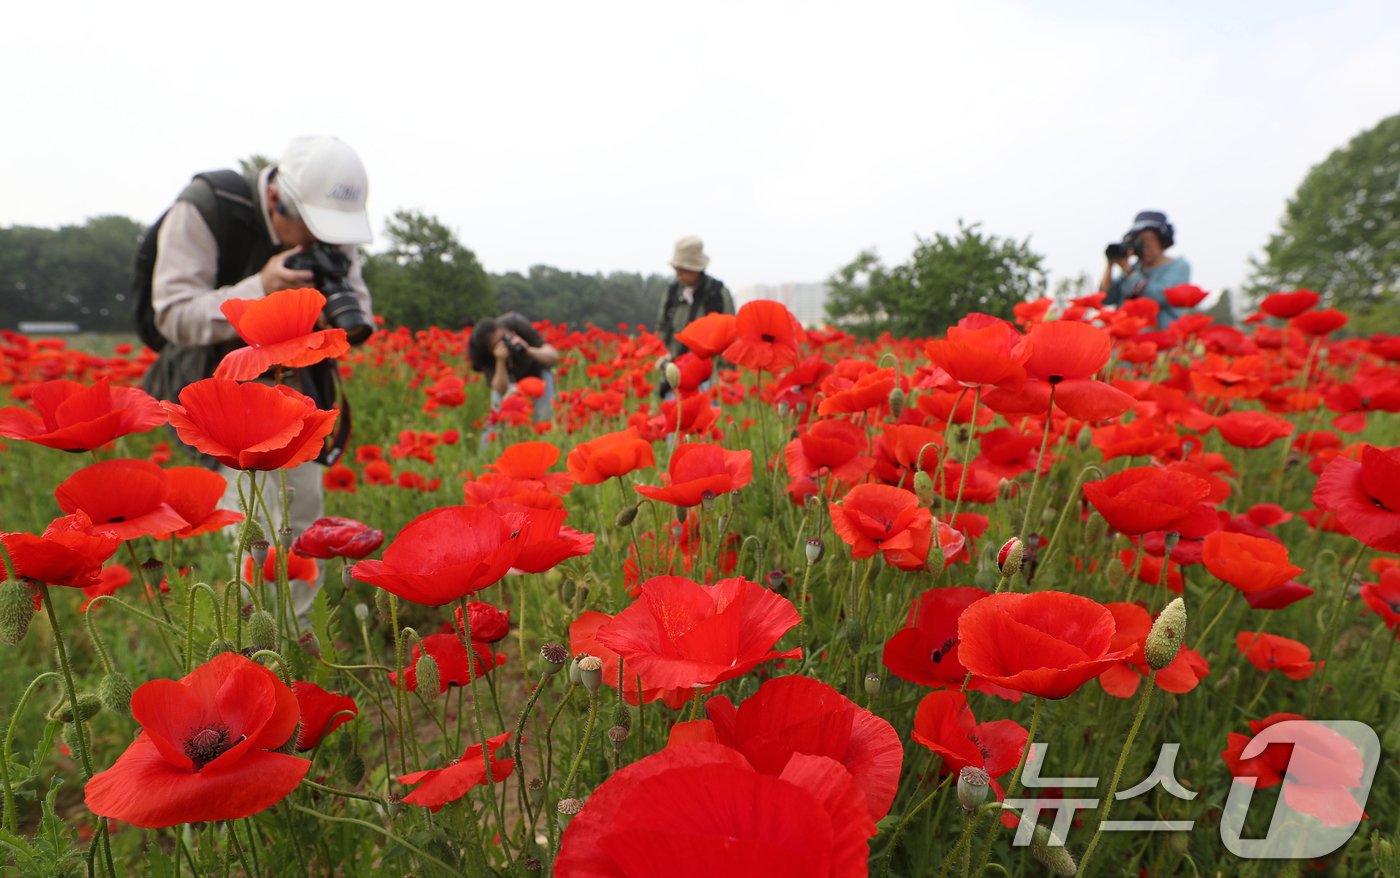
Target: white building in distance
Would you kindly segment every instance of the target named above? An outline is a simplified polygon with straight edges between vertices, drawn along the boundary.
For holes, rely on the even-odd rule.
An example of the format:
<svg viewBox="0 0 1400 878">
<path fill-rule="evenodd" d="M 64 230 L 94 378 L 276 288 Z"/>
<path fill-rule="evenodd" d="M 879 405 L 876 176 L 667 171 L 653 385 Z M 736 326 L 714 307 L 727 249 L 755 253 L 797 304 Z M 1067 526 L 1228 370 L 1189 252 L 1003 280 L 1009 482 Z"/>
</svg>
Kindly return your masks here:
<svg viewBox="0 0 1400 878">
<path fill-rule="evenodd" d="M 737 306 L 749 301 L 768 299 L 783 303 L 805 327 L 812 328 L 823 326 L 827 323 L 824 308 L 828 287 L 823 283 L 785 283 L 781 284 L 757 284 L 740 287 L 734 291 Z"/>
</svg>

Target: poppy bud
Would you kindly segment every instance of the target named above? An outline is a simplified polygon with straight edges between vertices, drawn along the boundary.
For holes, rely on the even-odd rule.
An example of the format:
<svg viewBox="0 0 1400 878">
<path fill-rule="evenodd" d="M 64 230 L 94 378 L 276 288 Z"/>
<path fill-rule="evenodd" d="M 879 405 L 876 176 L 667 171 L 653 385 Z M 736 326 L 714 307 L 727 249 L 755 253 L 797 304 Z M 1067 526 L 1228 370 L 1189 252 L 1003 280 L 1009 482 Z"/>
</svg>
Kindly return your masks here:
<svg viewBox="0 0 1400 878">
<path fill-rule="evenodd" d="M 701 499 L 701 504 L 704 511 L 709 512 L 713 507 L 716 496 L 713 491 L 707 491 L 702 492 Z"/>
<path fill-rule="evenodd" d="M 1083 426 L 1076 436 L 1076 446 L 1081 451 L 1087 451 L 1092 445 L 1092 430 L 1087 426 Z"/>
<path fill-rule="evenodd" d="M 118 671 L 112 671 L 103 676 L 98 687 L 98 697 L 106 708 L 117 714 L 130 716 L 130 703 L 133 692 L 133 684 L 127 676 Z"/>
<path fill-rule="evenodd" d="M 259 539 L 251 542 L 249 546 L 249 551 L 255 564 L 255 570 L 260 570 L 267 560 L 270 553 L 270 543 L 264 539 Z"/>
<path fill-rule="evenodd" d="M 626 729 L 630 730 L 632 723 L 630 711 L 624 705 L 619 703 L 615 706 L 613 714 L 613 725 L 622 727 Z"/>
<path fill-rule="evenodd" d="M 805 552 L 807 560 L 809 564 L 814 564 L 821 560 L 824 554 L 824 541 L 818 537 L 810 537 L 805 542 Z"/>
<path fill-rule="evenodd" d="M 1182 644 L 1187 624 L 1187 614 L 1183 598 L 1177 597 L 1164 608 L 1154 622 L 1145 642 L 1144 652 L 1149 665 L 1155 670 L 1162 670 L 1174 660 Z"/>
<path fill-rule="evenodd" d="M 664 367 L 665 378 L 670 387 L 678 390 L 680 386 L 682 377 L 680 367 L 673 361 L 668 361 Z"/>
<path fill-rule="evenodd" d="M 423 652 L 418 659 L 415 665 L 415 674 L 417 682 L 417 691 L 425 697 L 430 698 L 436 697 L 440 690 L 440 676 L 437 662 L 431 654 Z"/>
<path fill-rule="evenodd" d="M 352 572 L 352 565 L 346 563 L 341 570 L 341 577 L 343 585 L 346 589 L 350 589 L 356 581 Z"/>
<path fill-rule="evenodd" d="M 864 678 L 864 690 L 868 697 L 873 698 L 880 692 L 881 688 L 882 680 L 879 674 L 875 673 L 868 673 Z"/>
<path fill-rule="evenodd" d="M 785 419 L 790 411 L 790 407 L 786 400 L 780 400 L 777 404 L 776 408 L 779 418 Z"/>
<path fill-rule="evenodd" d="M 602 683 L 602 660 L 592 655 L 584 655 L 576 663 L 580 673 L 580 680 L 583 686 L 591 693 L 597 692 Z"/>
<path fill-rule="evenodd" d="M 278 534 L 278 544 L 280 549 L 285 552 L 290 549 L 295 537 L 295 531 L 289 527 L 284 527 L 279 529 Z"/>
<path fill-rule="evenodd" d="M 683 506 L 681 507 L 677 507 L 676 512 L 676 519 L 678 523 L 683 525 L 686 521 L 688 516 L 688 508 Z"/>
<path fill-rule="evenodd" d="M 607 732 L 607 736 L 610 742 L 616 746 L 620 745 L 626 741 L 630 734 L 629 729 L 619 725 L 616 725 L 609 728 Z"/>
<path fill-rule="evenodd" d="M 1180 538 L 1180 533 L 1173 531 L 1169 531 L 1164 534 L 1164 558 L 1169 557 L 1179 542 Z"/>
<path fill-rule="evenodd" d="M 1036 826 L 1030 845 L 1032 855 L 1052 874 L 1062 876 L 1073 876 L 1078 870 L 1073 858 L 1064 846 L 1063 841 L 1048 828 L 1043 826 Z"/>
<path fill-rule="evenodd" d="M 896 385 L 891 391 L 888 398 L 889 405 L 891 413 L 894 418 L 898 418 L 901 414 L 905 406 L 906 398 L 904 391 Z"/>
<path fill-rule="evenodd" d="M 239 652 L 236 644 L 230 640 L 223 638 L 212 640 L 206 654 L 206 660 L 211 660 L 216 656 L 225 652 Z"/>
<path fill-rule="evenodd" d="M 863 628 L 860 622 L 853 618 L 849 618 L 844 621 L 839 631 L 839 636 L 846 640 L 850 644 L 853 649 L 858 649 L 863 642 Z"/>
<path fill-rule="evenodd" d="M 320 658 L 322 653 L 318 637 L 313 631 L 306 631 L 299 636 L 297 642 L 305 652 L 314 657 Z"/>
<path fill-rule="evenodd" d="M 1084 539 L 1087 545 L 1095 545 L 1105 537 L 1107 532 L 1107 521 L 1096 511 L 1091 511 L 1084 527 Z"/>
<path fill-rule="evenodd" d="M 245 551 L 250 550 L 253 543 L 259 541 L 265 541 L 265 532 L 261 526 L 255 518 L 249 517 L 244 519 L 244 524 L 240 532 L 240 548 Z"/>
<path fill-rule="evenodd" d="M 17 580 L 5 580 L 0 586 L 0 641 L 13 645 L 22 641 L 26 634 L 35 612 L 30 589 Z"/>
<path fill-rule="evenodd" d="M 989 790 L 990 777 L 985 770 L 971 766 L 964 766 L 959 773 L 957 783 L 957 796 L 963 809 L 970 812 L 975 810 L 986 800 Z"/>
<path fill-rule="evenodd" d="M 82 693 L 77 696 L 77 717 L 84 722 L 95 716 L 102 708 L 102 703 L 98 695 L 88 693 Z M 54 706 L 47 716 L 52 721 L 59 721 L 65 723 L 74 723 L 74 713 L 67 699 Z"/>
<path fill-rule="evenodd" d="M 935 487 L 931 476 L 925 470 L 917 470 L 913 479 L 914 491 L 921 505 L 928 506 L 932 504 L 935 496 Z"/>
<path fill-rule="evenodd" d="M 617 514 L 615 518 L 615 525 L 620 528 L 630 526 L 634 521 L 637 516 L 639 509 L 639 504 L 633 503 L 622 508 Z"/>
<path fill-rule="evenodd" d="M 370 612 L 368 605 L 362 602 L 354 604 L 353 614 L 358 621 L 363 622 L 368 620 Z"/>
<path fill-rule="evenodd" d="M 249 645 L 256 650 L 275 650 L 278 642 L 277 626 L 271 614 L 264 610 L 257 610 L 248 619 L 247 633 Z"/>
<path fill-rule="evenodd" d="M 1106 566 L 1106 578 L 1110 586 L 1115 590 L 1120 589 L 1126 582 L 1130 572 L 1122 566 L 1124 565 L 1111 563 Z"/>
<path fill-rule="evenodd" d="M 1371 839 L 1372 857 L 1381 874 L 1387 876 L 1400 874 L 1400 859 L 1397 855 L 1392 842 L 1379 832 L 1373 832 Z"/>
<path fill-rule="evenodd" d="M 345 779 L 351 787 L 358 785 L 365 776 L 366 766 L 362 757 L 357 753 L 352 753 L 346 758 L 343 769 Z"/>
<path fill-rule="evenodd" d="M 1005 542 L 999 551 L 997 561 L 999 569 L 1005 578 L 1010 579 L 1019 573 L 1022 567 L 1024 555 L 1024 545 L 1021 540 L 1013 537 Z"/>
<path fill-rule="evenodd" d="M 569 658 L 567 648 L 558 643 L 551 642 L 543 645 L 540 649 L 540 653 L 544 661 L 543 671 L 552 676 L 558 673 Z"/>
<path fill-rule="evenodd" d="M 582 800 L 577 798 L 567 798 L 559 801 L 557 805 L 557 809 L 559 813 L 570 816 L 577 814 L 582 810 L 584 804 Z"/>
<path fill-rule="evenodd" d="M 388 592 L 378 588 L 375 593 L 374 601 L 377 614 L 382 623 L 388 625 L 392 625 L 394 616 L 393 611 L 395 596 Z"/>
</svg>

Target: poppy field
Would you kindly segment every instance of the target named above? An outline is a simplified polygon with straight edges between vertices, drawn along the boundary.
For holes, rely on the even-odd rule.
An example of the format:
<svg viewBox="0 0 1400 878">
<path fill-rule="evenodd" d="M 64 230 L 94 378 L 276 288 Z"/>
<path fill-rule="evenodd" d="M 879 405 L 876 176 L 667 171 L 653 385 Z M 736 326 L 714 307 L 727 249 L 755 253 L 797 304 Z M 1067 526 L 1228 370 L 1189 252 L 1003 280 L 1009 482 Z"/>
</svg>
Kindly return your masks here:
<svg viewBox="0 0 1400 878">
<path fill-rule="evenodd" d="M 523 380 L 494 412 L 466 360 L 467 332 L 384 328 L 355 349 L 340 330 L 315 330 L 321 294 L 303 289 L 224 306 L 247 345 L 169 403 L 138 389 L 155 353 L 126 345 L 96 351 L 6 332 L 0 342 L 1 509 L 0 670 L 0 858 L 19 875 L 677 876 L 1400 875 L 1400 660 L 1400 337 L 1349 337 L 1346 317 L 1306 290 L 1270 294 L 1238 328 L 1193 312 L 1158 332 L 1153 301 L 1022 302 L 1011 321 L 971 313 L 940 338 L 860 340 L 834 328 L 804 329 L 779 302 L 759 301 L 694 321 L 679 337 L 691 351 L 658 370 L 663 344 L 645 328 L 537 327 L 562 354 L 552 423 L 533 423 L 539 379 Z M 265 531 L 261 509 L 290 502 L 280 474 L 317 457 L 342 416 L 274 379 L 336 357 L 354 425 L 345 454 L 322 471 L 327 517 L 303 531 Z M 238 474 L 242 509 L 218 508 L 229 482 L 189 450 Z M 1205 293 L 1181 286 L 1167 295 L 1187 309 Z M 295 597 L 321 580 L 303 613 Z"/>
</svg>

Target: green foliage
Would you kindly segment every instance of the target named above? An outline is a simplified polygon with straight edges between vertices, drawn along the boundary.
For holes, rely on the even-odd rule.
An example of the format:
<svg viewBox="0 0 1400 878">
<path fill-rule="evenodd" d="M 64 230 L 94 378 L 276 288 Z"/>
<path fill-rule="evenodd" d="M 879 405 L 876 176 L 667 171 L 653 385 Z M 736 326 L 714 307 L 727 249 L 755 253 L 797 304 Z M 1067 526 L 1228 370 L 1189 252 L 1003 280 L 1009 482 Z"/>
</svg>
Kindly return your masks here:
<svg viewBox="0 0 1400 878">
<path fill-rule="evenodd" d="M 0 328 L 15 328 L 20 321 L 76 321 L 83 330 L 124 331 L 132 327 L 131 307 L 127 294 L 131 264 L 144 227 L 124 216 L 91 217 L 84 225 L 50 229 L 20 226 L 0 228 L 0 314 Z"/>
<path fill-rule="evenodd" d="M 511 273 L 494 276 L 501 311 L 517 311 L 533 320 L 544 319 L 577 327 L 589 323 L 606 329 L 652 323 L 669 279 L 663 276 L 621 272 L 593 275 L 565 271 L 547 266 L 537 265 L 530 268 L 528 274 Z"/>
<path fill-rule="evenodd" d="M 247 157 L 239 159 L 239 166 L 240 172 L 247 176 L 260 171 L 269 165 L 273 164 L 273 160 L 267 156 L 262 154 L 254 153 Z"/>
<path fill-rule="evenodd" d="M 364 277 L 374 299 L 375 309 L 391 326 L 403 325 L 417 330 L 431 326 L 460 327 L 496 313 L 496 294 L 490 279 L 473 253 L 459 242 L 453 232 L 434 217 L 417 211 L 399 210 L 386 222 L 385 233 L 390 245 L 387 252 L 364 257 Z"/>
<path fill-rule="evenodd" d="M 61 777 L 55 777 L 43 804 L 43 815 L 36 834 L 28 838 L 0 829 L 0 844 L 7 852 L 7 859 L 19 870 L 18 874 L 48 878 L 75 878 L 82 873 L 83 853 L 76 848 L 73 829 L 55 813 L 56 798 L 63 781 Z"/>
<path fill-rule="evenodd" d="M 885 331 L 897 336 L 939 335 L 966 314 L 976 311 L 1010 319 L 1015 303 L 1044 296 L 1048 279 L 1042 266 L 1044 257 L 1030 249 L 1028 240 L 1023 242 L 981 233 L 978 224 L 967 225 L 960 221 L 956 237 L 937 232 L 932 239 L 921 238 L 909 262 L 889 267 L 884 266 L 873 251 L 865 251 L 830 277 L 826 308 L 828 317 L 855 334 L 870 338 Z"/>
<path fill-rule="evenodd" d="M 1400 316 L 1393 308 L 1400 285 L 1400 141 L 1400 115 L 1394 115 L 1362 133 L 1311 169 L 1288 203 L 1278 231 L 1269 240 L 1262 260 L 1255 260 L 1249 291 L 1256 296 L 1279 290 L 1307 288 L 1323 293 L 1326 304 L 1344 309 L 1353 316 L 1352 329 L 1364 331 L 1394 331 L 1400 328 Z"/>
</svg>

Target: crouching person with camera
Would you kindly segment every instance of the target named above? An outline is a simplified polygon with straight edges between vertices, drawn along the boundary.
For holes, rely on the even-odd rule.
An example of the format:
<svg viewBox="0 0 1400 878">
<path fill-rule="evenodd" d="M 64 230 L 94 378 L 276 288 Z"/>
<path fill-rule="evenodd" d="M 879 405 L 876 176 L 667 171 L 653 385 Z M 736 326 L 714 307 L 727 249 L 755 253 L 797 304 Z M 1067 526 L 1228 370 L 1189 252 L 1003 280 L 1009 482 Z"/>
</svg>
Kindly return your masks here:
<svg viewBox="0 0 1400 878">
<path fill-rule="evenodd" d="M 553 369 L 559 358 L 558 350 L 546 341 L 528 320 L 516 311 L 498 317 L 483 319 L 473 327 L 468 346 L 469 357 L 472 369 L 486 377 L 491 393 L 491 412 L 497 412 L 507 396 L 516 390 L 521 379 L 538 378 L 543 388 L 533 399 L 534 422 L 539 423 L 552 421 L 555 384 Z"/>
<path fill-rule="evenodd" d="M 227 300 L 259 298 L 282 289 L 316 287 L 327 299 L 319 323 L 344 330 L 351 344 L 362 344 L 374 330 L 372 306 L 355 246 L 372 240 L 366 205 L 368 184 L 364 166 L 353 149 L 333 137 L 316 136 L 293 139 L 277 163 L 246 175 L 230 170 L 199 173 L 142 242 L 131 283 L 141 339 L 159 353 L 143 384 L 156 397 L 174 401 L 185 386 L 211 376 L 224 355 L 244 345 L 220 308 Z M 324 514 L 324 494 L 321 465 L 337 460 L 349 438 L 349 406 L 336 398 L 339 385 L 336 361 L 328 360 L 306 368 L 276 370 L 276 380 L 312 398 L 321 410 L 340 405 L 341 415 L 330 446 L 317 461 L 285 470 L 289 497 L 285 522 L 277 473 L 256 473 L 269 512 L 259 520 L 273 545 L 284 526 L 299 534 Z M 313 584 L 293 582 L 293 599 L 298 615 L 304 618 L 322 573 Z M 238 472 L 219 465 L 229 485 L 221 507 L 239 509 Z M 271 383 L 271 373 L 256 380 Z"/>
</svg>

